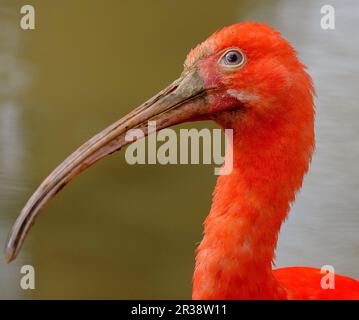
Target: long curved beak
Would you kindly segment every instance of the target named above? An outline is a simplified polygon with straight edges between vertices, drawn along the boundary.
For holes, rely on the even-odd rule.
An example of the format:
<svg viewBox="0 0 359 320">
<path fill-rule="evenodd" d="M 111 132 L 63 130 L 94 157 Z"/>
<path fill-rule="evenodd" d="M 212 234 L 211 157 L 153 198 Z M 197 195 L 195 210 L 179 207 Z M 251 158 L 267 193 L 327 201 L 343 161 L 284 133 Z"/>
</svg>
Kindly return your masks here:
<svg viewBox="0 0 359 320">
<path fill-rule="evenodd" d="M 146 136 L 148 132 L 147 122 L 150 120 L 156 122 L 156 131 L 176 124 L 185 122 L 205 115 L 206 111 L 206 92 L 203 87 L 203 83 L 195 69 L 191 70 L 186 70 L 182 73 L 181 77 L 155 96 L 128 114 L 93 137 L 74 152 L 53 171 L 40 185 L 25 205 L 12 228 L 5 249 L 5 257 L 8 263 L 16 258 L 29 230 L 33 224 L 36 217 L 42 208 L 68 183 L 83 171 L 102 158 L 118 150 L 125 145 L 131 143 L 125 139 L 127 131 L 133 129 L 141 129 Z"/>
</svg>

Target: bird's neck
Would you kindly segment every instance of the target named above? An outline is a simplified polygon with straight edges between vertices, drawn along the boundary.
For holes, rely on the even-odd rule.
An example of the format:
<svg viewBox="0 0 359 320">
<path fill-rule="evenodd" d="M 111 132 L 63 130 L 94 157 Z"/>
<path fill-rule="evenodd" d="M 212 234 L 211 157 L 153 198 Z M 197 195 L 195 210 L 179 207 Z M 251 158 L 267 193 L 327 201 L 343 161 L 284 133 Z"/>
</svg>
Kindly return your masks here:
<svg viewBox="0 0 359 320">
<path fill-rule="evenodd" d="M 227 157 L 233 157 L 233 171 L 228 175 L 223 175 L 219 177 L 215 188 L 211 210 L 205 221 L 204 237 L 197 250 L 195 271 L 193 279 L 193 299 L 286 299 L 286 292 L 275 279 L 272 273 L 272 265 L 279 231 L 297 191 L 301 186 L 303 177 L 308 168 L 314 142 L 313 117 L 308 113 L 308 118 L 291 125 L 285 117 L 261 124 L 259 129 L 230 119 L 230 123 L 219 121 L 223 127 L 233 127 L 233 145 L 227 153 Z"/>
</svg>

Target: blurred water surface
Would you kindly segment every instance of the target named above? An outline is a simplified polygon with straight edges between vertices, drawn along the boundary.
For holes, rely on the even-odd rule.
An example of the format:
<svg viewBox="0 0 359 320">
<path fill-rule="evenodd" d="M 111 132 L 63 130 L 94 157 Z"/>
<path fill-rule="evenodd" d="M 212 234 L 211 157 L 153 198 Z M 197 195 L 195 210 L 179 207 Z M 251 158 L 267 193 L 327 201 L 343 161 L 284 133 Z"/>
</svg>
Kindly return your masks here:
<svg viewBox="0 0 359 320">
<path fill-rule="evenodd" d="M 0 242 L 3 247 L 8 230 L 27 199 L 39 183 L 56 165 L 85 140 L 151 96 L 179 75 L 186 53 L 215 30 L 235 22 L 253 20 L 272 24 L 282 32 L 295 46 L 314 79 L 317 91 L 317 151 L 309 174 L 292 212 L 281 233 L 277 255 L 277 265 L 333 265 L 337 271 L 359 278 L 358 192 L 359 182 L 356 165 L 359 154 L 358 129 L 358 63 L 359 43 L 352 38 L 359 26 L 359 9 L 356 0 L 334 1 L 337 19 L 335 31 L 324 31 L 320 27 L 322 1 L 208 1 L 202 2 L 182 1 L 130 2 L 108 1 L 39 1 L 32 1 L 36 10 L 36 31 L 23 31 L 19 27 L 21 1 L 2 1 L 0 5 Z M 201 239 L 202 222 L 209 210 L 211 194 L 215 181 L 212 166 L 128 166 L 121 152 L 100 162 L 65 189 L 46 209 L 43 215 L 37 222 L 16 262 L 9 265 L 0 260 L 0 298 L 190 298 L 195 247 Z M 19 288 L 20 268 L 24 264 L 32 264 L 36 270 L 36 290 L 24 291 Z M 185 127 L 215 127 L 210 122 Z"/>
</svg>

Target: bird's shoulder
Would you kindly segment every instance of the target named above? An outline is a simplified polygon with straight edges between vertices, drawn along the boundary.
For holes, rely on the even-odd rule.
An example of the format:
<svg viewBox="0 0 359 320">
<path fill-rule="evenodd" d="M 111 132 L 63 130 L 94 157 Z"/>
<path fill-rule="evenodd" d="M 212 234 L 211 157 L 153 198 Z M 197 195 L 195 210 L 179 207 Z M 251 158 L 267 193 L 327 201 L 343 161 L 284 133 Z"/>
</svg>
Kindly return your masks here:
<svg viewBox="0 0 359 320">
<path fill-rule="evenodd" d="M 332 273 L 330 274 L 317 268 L 307 267 L 287 267 L 273 270 L 273 273 L 275 277 L 283 287 L 287 290 L 289 299 L 307 299 L 330 300 L 343 300 L 350 299 L 359 300 L 359 281 L 349 277 Z"/>
</svg>

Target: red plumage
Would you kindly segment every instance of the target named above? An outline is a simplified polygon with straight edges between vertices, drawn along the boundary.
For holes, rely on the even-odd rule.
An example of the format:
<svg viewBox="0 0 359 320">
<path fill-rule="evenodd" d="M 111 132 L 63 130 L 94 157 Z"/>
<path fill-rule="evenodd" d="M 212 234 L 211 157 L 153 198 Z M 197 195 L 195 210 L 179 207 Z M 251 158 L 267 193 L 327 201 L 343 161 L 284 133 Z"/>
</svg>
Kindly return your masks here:
<svg viewBox="0 0 359 320">
<path fill-rule="evenodd" d="M 219 177 L 214 194 L 211 211 L 205 222 L 204 238 L 197 250 L 196 265 L 193 280 L 193 299 L 315 299 L 358 298 L 359 290 L 359 281 L 336 275 L 336 290 L 321 288 L 320 282 L 323 275 L 315 268 L 284 268 L 272 272 L 272 264 L 279 231 L 297 191 L 301 186 L 304 174 L 307 172 L 314 147 L 314 121 L 313 86 L 310 78 L 291 45 L 269 26 L 256 23 L 243 23 L 230 26 L 219 31 L 191 52 L 188 59 L 192 61 L 200 60 L 200 73 L 207 87 L 221 87 L 225 89 L 219 94 L 211 98 L 210 103 L 213 114 L 212 119 L 225 128 L 233 128 L 234 136 L 231 154 L 233 158 L 233 170 L 231 174 Z M 239 48 L 246 58 L 246 63 L 239 69 L 234 72 L 224 72 L 217 65 L 218 55 L 226 48 Z M 229 113 L 226 109 L 237 97 L 241 97 L 239 110 L 231 109 Z"/>
</svg>

